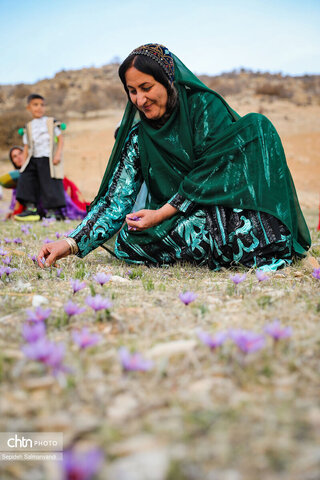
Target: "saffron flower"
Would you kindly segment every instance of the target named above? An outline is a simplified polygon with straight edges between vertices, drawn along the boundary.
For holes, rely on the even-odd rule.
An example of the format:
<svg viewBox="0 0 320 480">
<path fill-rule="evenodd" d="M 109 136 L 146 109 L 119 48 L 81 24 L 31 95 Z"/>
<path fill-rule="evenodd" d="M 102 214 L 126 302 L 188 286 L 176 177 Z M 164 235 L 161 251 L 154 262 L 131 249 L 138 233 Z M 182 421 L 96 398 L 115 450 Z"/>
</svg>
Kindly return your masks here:
<svg viewBox="0 0 320 480">
<path fill-rule="evenodd" d="M 0 256 L 5 256 L 9 253 L 1 248 L 0 249 Z"/>
<path fill-rule="evenodd" d="M 119 356 L 122 366 L 125 371 L 146 371 L 150 370 L 153 366 L 153 362 L 150 361 L 143 358 L 141 354 L 137 352 L 131 354 L 126 347 L 121 347 L 119 350 Z"/>
<path fill-rule="evenodd" d="M 22 244 L 22 239 L 19 237 L 17 237 L 13 239 L 13 242 L 17 244 Z"/>
<path fill-rule="evenodd" d="M 316 269 L 314 269 L 312 275 L 313 277 L 320 280 L 320 268 Z"/>
<path fill-rule="evenodd" d="M 70 284 L 73 290 L 73 294 L 74 294 L 79 291 L 86 287 L 86 283 L 81 281 L 77 279 L 71 279 L 70 282 Z"/>
<path fill-rule="evenodd" d="M 49 244 L 47 243 L 51 243 L 54 241 L 52 240 L 47 237 L 44 239 L 44 243 Z"/>
<path fill-rule="evenodd" d="M 62 235 L 61 233 L 57 232 L 55 232 L 55 235 L 58 240 Z"/>
<path fill-rule="evenodd" d="M 41 322 L 37 322 L 39 323 L 32 323 L 34 324 L 26 323 L 24 324 L 22 328 L 22 334 L 24 339 L 29 343 L 33 343 L 40 339 L 44 337 L 46 333 L 46 328 L 45 323 Z"/>
<path fill-rule="evenodd" d="M 230 279 L 236 285 L 237 285 L 243 282 L 246 278 L 246 274 L 241 275 L 241 274 L 238 273 L 232 276 L 231 274 Z"/>
<path fill-rule="evenodd" d="M 112 275 L 110 274 L 105 274 L 104 272 L 100 272 L 93 276 L 93 279 L 102 286 L 103 285 L 108 282 L 109 282 L 112 277 Z"/>
<path fill-rule="evenodd" d="M 28 254 L 28 256 L 35 264 L 37 260 L 37 259 L 36 255 L 32 255 Z"/>
<path fill-rule="evenodd" d="M 31 226 L 29 225 L 22 225 L 21 228 L 21 232 L 27 234 L 25 235 L 29 235 L 30 234 L 30 230 Z"/>
<path fill-rule="evenodd" d="M 33 360 L 38 361 L 48 366 L 56 373 L 60 370 L 64 370 L 63 364 L 63 360 L 65 355 L 65 348 L 64 344 L 60 343 L 55 343 L 50 341 L 45 337 L 43 337 L 34 342 L 26 345 L 22 347 L 22 350 L 27 357 Z"/>
<path fill-rule="evenodd" d="M 229 332 L 230 337 L 242 352 L 246 354 L 251 353 L 257 351 L 261 349 L 265 346 L 265 338 L 263 335 L 250 331 L 239 329 L 241 330 L 233 330 Z"/>
<path fill-rule="evenodd" d="M 4 264 L 9 265 L 11 263 L 12 257 L 7 256 L 2 259 L 2 260 Z"/>
<path fill-rule="evenodd" d="M 265 327 L 265 332 L 269 335 L 276 341 L 280 339 L 289 338 L 292 334 L 292 327 L 289 326 L 285 327 L 281 325 L 280 321 L 277 318 L 276 320 Z"/>
<path fill-rule="evenodd" d="M 185 291 L 187 292 L 180 293 L 179 296 L 180 299 L 185 305 L 189 305 L 191 303 L 196 299 L 198 295 L 191 291 Z"/>
<path fill-rule="evenodd" d="M 60 277 L 62 272 L 62 268 L 57 268 L 56 273 L 56 275 L 59 279 Z"/>
<path fill-rule="evenodd" d="M 214 335 L 216 336 L 212 336 L 208 333 L 199 329 L 196 332 L 199 339 L 212 350 L 214 350 L 218 347 L 222 345 L 228 337 L 228 333 L 226 332 L 219 332 Z"/>
<path fill-rule="evenodd" d="M 104 298 L 100 295 L 95 295 L 97 296 L 89 296 L 86 298 L 86 302 L 88 306 L 90 306 L 93 310 L 97 312 L 97 311 L 110 309 L 112 307 L 112 303 L 108 298 Z"/>
<path fill-rule="evenodd" d="M 12 239 L 8 238 L 9 237 L 5 237 L 4 240 L 5 243 L 7 244 L 12 243 Z M 1 256 L 1 252 L 0 254 Z"/>
<path fill-rule="evenodd" d="M 85 308 L 80 307 L 74 303 L 70 300 L 64 305 L 64 309 L 65 313 L 69 316 L 69 318 L 74 315 L 76 315 L 82 313 L 87 309 Z"/>
<path fill-rule="evenodd" d="M 259 282 L 265 281 L 269 279 L 270 277 L 263 272 L 263 271 L 258 269 L 257 271 L 256 269 L 256 276 Z"/>
<path fill-rule="evenodd" d="M 19 269 L 16 268 L 12 268 L 8 266 L 7 267 L 3 267 L 4 269 L 3 273 L 4 273 L 8 276 L 12 273 L 13 273 Z"/>
<path fill-rule="evenodd" d="M 132 216 L 127 218 L 131 219 L 129 220 L 137 221 L 142 220 L 140 219 L 142 218 L 135 215 Z"/>
<path fill-rule="evenodd" d="M 45 321 L 50 315 L 52 311 L 52 309 L 43 309 L 39 306 L 33 311 L 28 309 L 27 312 L 27 321 L 36 323 Z"/>
<path fill-rule="evenodd" d="M 101 336 L 97 334 L 91 334 L 87 328 L 84 328 L 80 331 L 74 331 L 72 332 L 72 336 L 74 343 L 78 345 L 80 349 L 84 349 L 95 345 L 101 340 Z"/>
<path fill-rule="evenodd" d="M 6 267 L 5 266 L 1 266 L 0 269 L 0 279 L 5 273 Z"/>
<path fill-rule="evenodd" d="M 101 467 L 103 460 L 103 453 L 99 448 L 94 448 L 87 451 L 76 451 L 73 449 L 65 450 L 63 453 L 63 462 L 62 464 L 64 472 L 64 480 L 91 480 Z"/>
</svg>

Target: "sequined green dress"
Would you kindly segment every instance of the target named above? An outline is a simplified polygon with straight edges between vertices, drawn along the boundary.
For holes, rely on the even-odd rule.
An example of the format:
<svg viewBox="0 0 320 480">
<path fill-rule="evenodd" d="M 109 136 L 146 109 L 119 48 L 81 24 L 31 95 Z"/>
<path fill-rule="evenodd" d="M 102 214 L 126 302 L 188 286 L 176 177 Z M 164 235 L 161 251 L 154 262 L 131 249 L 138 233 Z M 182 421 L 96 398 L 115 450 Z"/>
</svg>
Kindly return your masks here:
<svg viewBox="0 0 320 480">
<path fill-rule="evenodd" d="M 125 224 L 116 238 L 115 251 L 117 257 L 129 263 L 141 263 L 153 265 L 170 264 L 180 260 L 208 266 L 213 269 L 240 264 L 250 267 L 274 269 L 289 263 L 294 256 L 303 256 L 310 245 L 310 235 L 300 208 L 291 176 L 287 166 L 280 138 L 270 121 L 261 114 L 249 114 L 240 118 L 220 96 L 201 83 L 174 55 L 175 65 L 175 84 L 179 97 L 179 103 L 167 122 L 159 129 L 152 128 L 143 118 L 134 126 L 136 111 L 132 104 L 128 103 L 114 148 L 98 193 L 87 216 L 71 235 L 78 244 L 80 257 L 87 255 L 91 250 L 104 243 L 121 228 L 126 214 L 131 212 L 142 182 L 146 182 L 148 193 L 145 208 L 158 209 L 168 202 L 179 210 L 176 214 L 159 225 L 140 232 L 129 232 Z"/>
</svg>

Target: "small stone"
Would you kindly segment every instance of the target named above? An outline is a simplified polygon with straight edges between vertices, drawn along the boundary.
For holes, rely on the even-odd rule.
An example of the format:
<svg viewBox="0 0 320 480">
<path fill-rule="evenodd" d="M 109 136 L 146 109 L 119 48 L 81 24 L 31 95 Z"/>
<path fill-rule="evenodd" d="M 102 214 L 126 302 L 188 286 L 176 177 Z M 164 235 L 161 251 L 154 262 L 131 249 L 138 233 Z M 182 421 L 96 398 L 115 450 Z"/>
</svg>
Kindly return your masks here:
<svg viewBox="0 0 320 480">
<path fill-rule="evenodd" d="M 34 307 L 38 307 L 44 304 L 48 304 L 49 303 L 47 298 L 43 296 L 39 295 L 34 295 L 32 299 L 32 306 Z"/>
</svg>

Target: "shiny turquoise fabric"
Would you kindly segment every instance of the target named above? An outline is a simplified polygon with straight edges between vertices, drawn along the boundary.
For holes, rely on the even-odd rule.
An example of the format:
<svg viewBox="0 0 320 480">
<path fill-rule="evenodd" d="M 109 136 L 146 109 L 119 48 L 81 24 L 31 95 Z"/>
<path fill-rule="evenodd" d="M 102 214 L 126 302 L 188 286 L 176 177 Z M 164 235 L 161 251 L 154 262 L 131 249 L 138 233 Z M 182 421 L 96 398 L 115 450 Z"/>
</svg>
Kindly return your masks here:
<svg viewBox="0 0 320 480">
<path fill-rule="evenodd" d="M 157 130 L 141 119 L 139 130 L 139 147 L 143 176 L 148 188 L 150 201 L 145 208 L 157 209 L 166 203 L 176 192 L 201 206 L 216 205 L 260 211 L 268 213 L 274 216 L 287 226 L 292 235 L 294 252 L 302 256 L 311 244 L 310 235 L 299 205 L 294 186 L 286 161 L 281 141 L 274 127 L 267 118 L 259 114 L 249 114 L 240 118 L 218 94 L 207 87 L 185 67 L 177 57 L 173 56 L 175 64 L 175 83 L 179 96 L 179 105 L 164 126 Z M 113 150 L 106 172 L 97 196 L 93 204 L 106 192 L 108 184 L 119 160 L 125 140 L 133 124 L 136 111 L 134 106 L 128 103 L 122 122 L 118 139 Z M 127 232 L 131 244 L 146 245 L 163 238 L 176 226 L 182 214 L 178 213 L 156 227 L 140 232 Z M 227 114 L 231 120 L 227 127 L 217 134 L 216 127 Z M 197 135 L 198 124 L 202 124 L 202 135 Z"/>
</svg>

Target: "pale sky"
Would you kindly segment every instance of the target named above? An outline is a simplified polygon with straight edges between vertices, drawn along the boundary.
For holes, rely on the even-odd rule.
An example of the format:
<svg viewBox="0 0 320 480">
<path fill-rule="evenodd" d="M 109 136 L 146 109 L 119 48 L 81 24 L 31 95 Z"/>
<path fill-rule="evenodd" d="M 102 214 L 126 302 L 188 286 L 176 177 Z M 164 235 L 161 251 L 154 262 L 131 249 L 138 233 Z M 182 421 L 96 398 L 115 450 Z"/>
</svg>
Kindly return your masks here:
<svg viewBox="0 0 320 480">
<path fill-rule="evenodd" d="M 98 67 L 108 63 L 116 57 L 122 60 L 136 47 L 145 43 L 163 43 L 197 74 L 216 74 L 242 67 L 254 70 L 277 72 L 294 75 L 320 73 L 320 0 L 114 0 L 0 0 L 0 84 L 15 83 L 31 83 L 44 78 L 50 78 L 63 69 L 75 69 L 92 66 Z"/>
</svg>

